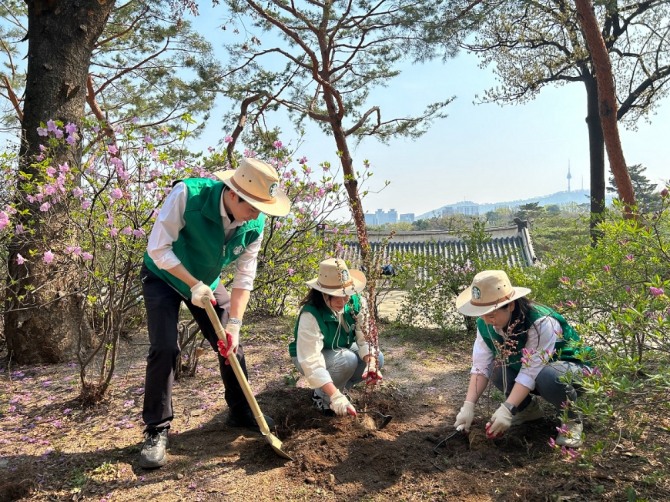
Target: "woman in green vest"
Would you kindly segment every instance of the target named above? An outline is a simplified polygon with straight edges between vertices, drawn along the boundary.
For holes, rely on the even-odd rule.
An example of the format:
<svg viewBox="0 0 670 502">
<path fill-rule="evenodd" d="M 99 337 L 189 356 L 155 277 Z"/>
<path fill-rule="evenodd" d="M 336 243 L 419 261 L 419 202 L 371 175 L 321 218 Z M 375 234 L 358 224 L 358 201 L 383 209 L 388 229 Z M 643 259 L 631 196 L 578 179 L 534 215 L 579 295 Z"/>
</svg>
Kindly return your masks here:
<svg viewBox="0 0 670 502">
<path fill-rule="evenodd" d="M 358 295 L 366 286 L 366 278 L 360 270 L 349 270 L 344 260 L 331 258 L 320 262 L 318 277 L 306 283 L 311 289 L 300 305 L 301 309 L 294 330 L 294 339 L 289 346 L 289 353 L 298 370 L 304 375 L 313 391 L 312 398 L 314 406 L 326 415 L 356 415 L 356 410 L 343 391 L 363 380 L 368 384 L 375 384 L 382 380 L 380 369 L 383 365 L 383 354 L 365 340 L 365 334 L 367 305 L 364 299 Z"/>
<path fill-rule="evenodd" d="M 581 447 L 583 428 L 579 415 L 569 407 L 576 400 L 578 388 L 570 382 L 577 382 L 582 373 L 584 356 L 588 355 L 590 348 L 581 346 L 579 335 L 560 314 L 549 308 L 532 302 L 525 297 L 532 291 L 528 288 L 512 286 L 506 273 L 498 270 L 488 270 L 479 273 L 474 277 L 472 285 L 462 292 L 456 300 L 457 310 L 464 315 L 477 317 L 477 334 L 473 349 L 473 361 L 470 381 L 464 404 L 457 415 L 454 427 L 468 433 L 474 418 L 474 406 L 490 381 L 505 394 L 506 399 L 494 413 L 486 425 L 487 436 L 491 438 L 499 437 L 512 426 L 542 418 L 544 413 L 532 395 L 538 395 L 553 405 L 560 414 L 566 407 L 568 420 L 562 421 L 555 444 L 573 448 Z"/>
</svg>

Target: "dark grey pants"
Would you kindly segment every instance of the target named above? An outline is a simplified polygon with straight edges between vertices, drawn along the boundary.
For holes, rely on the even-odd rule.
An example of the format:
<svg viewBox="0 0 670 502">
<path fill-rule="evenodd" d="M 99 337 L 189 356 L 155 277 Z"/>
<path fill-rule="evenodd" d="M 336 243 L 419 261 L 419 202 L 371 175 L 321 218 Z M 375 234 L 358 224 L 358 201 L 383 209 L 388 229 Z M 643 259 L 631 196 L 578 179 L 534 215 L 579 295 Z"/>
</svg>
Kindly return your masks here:
<svg viewBox="0 0 670 502">
<path fill-rule="evenodd" d="M 582 374 L 582 366 L 574 362 L 562 361 L 549 362 L 537 376 L 535 381 L 536 387 L 517 408 L 522 411 L 530 402 L 532 398 L 531 394 L 538 395 L 553 405 L 560 414 L 567 402 L 573 402 L 577 399 L 579 387 L 578 383 Z M 503 369 L 501 365 L 494 363 L 490 379 L 495 386 L 509 396 L 513 386 L 518 372 L 509 367 L 505 367 L 507 389 L 503 388 Z M 568 415 L 571 419 L 578 415 L 568 409 Z M 568 378 L 564 378 L 569 374 Z"/>
<path fill-rule="evenodd" d="M 239 383 L 230 365 L 225 365 L 225 359 L 218 354 L 216 334 L 205 310 L 192 304 L 189 300 L 185 299 L 173 288 L 143 265 L 140 275 L 146 310 L 150 347 L 147 359 L 143 412 L 142 416 L 147 430 L 167 428 L 173 418 L 172 393 L 175 370 L 180 349 L 178 342 L 178 320 L 181 301 L 186 304 L 205 337 L 217 354 L 221 376 L 225 387 L 225 399 L 232 414 L 244 412 L 249 406 Z M 215 309 L 223 325 L 227 322 L 230 298 L 226 288 L 220 285 L 214 292 L 217 303 Z M 237 352 L 237 356 L 244 373 L 248 377 L 242 346 L 240 345 Z"/>
</svg>

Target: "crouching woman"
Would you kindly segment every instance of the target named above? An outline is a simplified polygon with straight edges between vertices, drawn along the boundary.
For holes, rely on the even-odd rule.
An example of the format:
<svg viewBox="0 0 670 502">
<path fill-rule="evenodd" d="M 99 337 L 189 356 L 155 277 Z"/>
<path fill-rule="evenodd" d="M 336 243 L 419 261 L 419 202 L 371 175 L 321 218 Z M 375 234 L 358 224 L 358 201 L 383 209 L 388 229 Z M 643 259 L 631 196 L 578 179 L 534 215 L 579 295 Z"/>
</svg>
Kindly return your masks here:
<svg viewBox="0 0 670 502">
<path fill-rule="evenodd" d="M 365 275 L 359 270 L 349 270 L 344 260 L 331 258 L 320 262 L 318 276 L 306 283 L 311 289 L 299 305 L 300 311 L 294 330 L 294 339 L 289 346 L 289 353 L 296 367 L 306 378 L 309 385 L 313 390 L 312 396 L 313 406 L 326 415 L 356 415 L 356 409 L 345 394 L 345 390 L 362 381 L 373 385 L 382 380 L 383 355 L 365 339 L 367 306 L 364 298 L 359 295 L 366 285 Z"/>
<path fill-rule="evenodd" d="M 470 286 L 457 297 L 456 304 L 457 310 L 464 315 L 476 317 L 477 333 L 473 348 L 473 361 L 470 381 L 464 403 L 457 416 L 454 427 L 465 432 L 469 431 L 474 418 L 474 406 L 490 381 L 505 394 L 506 399 L 493 414 L 486 426 L 487 437 L 498 437 L 505 433 L 511 426 L 542 418 L 544 413 L 532 395 L 537 395 L 549 402 L 560 415 L 567 407 L 567 420 L 563 420 L 555 441 L 557 445 L 575 448 L 582 445 L 583 426 L 579 414 L 569 405 L 577 400 L 584 359 L 592 350 L 581 345 L 579 335 L 562 316 L 550 308 L 533 302 L 525 297 L 532 291 L 528 288 L 512 286 L 506 273 L 498 270 L 489 270 L 478 273 Z"/>
</svg>

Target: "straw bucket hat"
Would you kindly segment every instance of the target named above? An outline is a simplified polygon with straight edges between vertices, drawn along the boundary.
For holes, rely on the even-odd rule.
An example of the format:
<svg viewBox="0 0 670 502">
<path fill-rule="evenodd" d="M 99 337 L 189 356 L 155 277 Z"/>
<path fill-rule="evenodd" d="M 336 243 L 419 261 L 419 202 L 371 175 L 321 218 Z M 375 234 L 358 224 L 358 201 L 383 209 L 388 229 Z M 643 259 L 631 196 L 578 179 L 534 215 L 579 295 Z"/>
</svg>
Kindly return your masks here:
<svg viewBox="0 0 670 502">
<path fill-rule="evenodd" d="M 236 170 L 223 170 L 215 172 L 215 176 L 226 184 L 229 188 L 255 208 L 263 213 L 273 216 L 284 216 L 289 213 L 291 204 L 285 193 L 279 189 L 279 176 L 275 169 L 265 162 L 251 158 L 243 158 Z"/>
<path fill-rule="evenodd" d="M 349 269 L 345 261 L 341 259 L 331 258 L 322 261 L 319 265 L 319 273 L 318 277 L 305 283 L 311 288 L 333 296 L 341 297 L 346 296 L 351 296 L 362 291 L 365 287 L 366 283 L 366 276 L 359 270 Z"/>
<path fill-rule="evenodd" d="M 476 274 L 473 280 L 472 285 L 459 294 L 456 300 L 456 308 L 462 315 L 477 317 L 485 315 L 513 301 L 529 294 L 532 290 L 522 287 L 515 287 L 511 285 L 508 276 L 504 271 L 496 270 L 487 270 Z"/>
</svg>

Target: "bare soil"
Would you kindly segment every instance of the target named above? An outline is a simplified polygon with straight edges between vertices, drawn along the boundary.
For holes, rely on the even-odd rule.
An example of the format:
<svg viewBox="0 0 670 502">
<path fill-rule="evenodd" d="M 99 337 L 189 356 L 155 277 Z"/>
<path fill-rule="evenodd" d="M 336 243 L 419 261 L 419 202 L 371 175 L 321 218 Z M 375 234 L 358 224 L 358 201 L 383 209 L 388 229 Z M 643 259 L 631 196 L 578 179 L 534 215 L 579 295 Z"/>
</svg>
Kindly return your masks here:
<svg viewBox="0 0 670 502">
<path fill-rule="evenodd" d="M 477 407 L 477 420 L 470 436 L 458 434 L 446 440 L 466 389 L 471 341 L 432 330 L 405 330 L 389 325 L 381 325 L 380 345 L 386 356 L 383 384 L 372 392 L 357 387 L 351 394 L 359 409 L 374 410 L 393 417 L 384 429 L 378 414 L 363 414 L 356 418 L 328 418 L 314 410 L 303 379 L 298 379 L 287 354 L 290 320 L 255 320 L 243 338 L 252 387 L 262 410 L 276 420 L 275 434 L 292 460 L 280 458 L 261 435 L 225 426 L 227 411 L 214 353 L 203 354 L 196 375 L 176 382 L 174 392 L 175 417 L 170 434 L 169 461 L 165 468 L 149 471 L 138 468 L 137 461 L 142 439 L 141 413 L 146 339 L 140 332 L 126 343 L 108 400 L 97 408 L 82 408 L 75 399 L 79 393 L 78 368 L 74 365 L 16 367 L 2 361 L 0 379 L 0 500 L 210 501 L 287 500 L 387 500 L 530 501 L 670 500 L 670 451 L 668 434 L 628 439 L 623 434 L 613 443 L 609 431 L 586 426 L 587 444 L 588 457 L 570 461 L 548 445 L 558 423 L 547 408 L 544 420 L 513 428 L 502 440 L 486 440 L 482 427 L 499 401 L 492 396 Z"/>
</svg>

